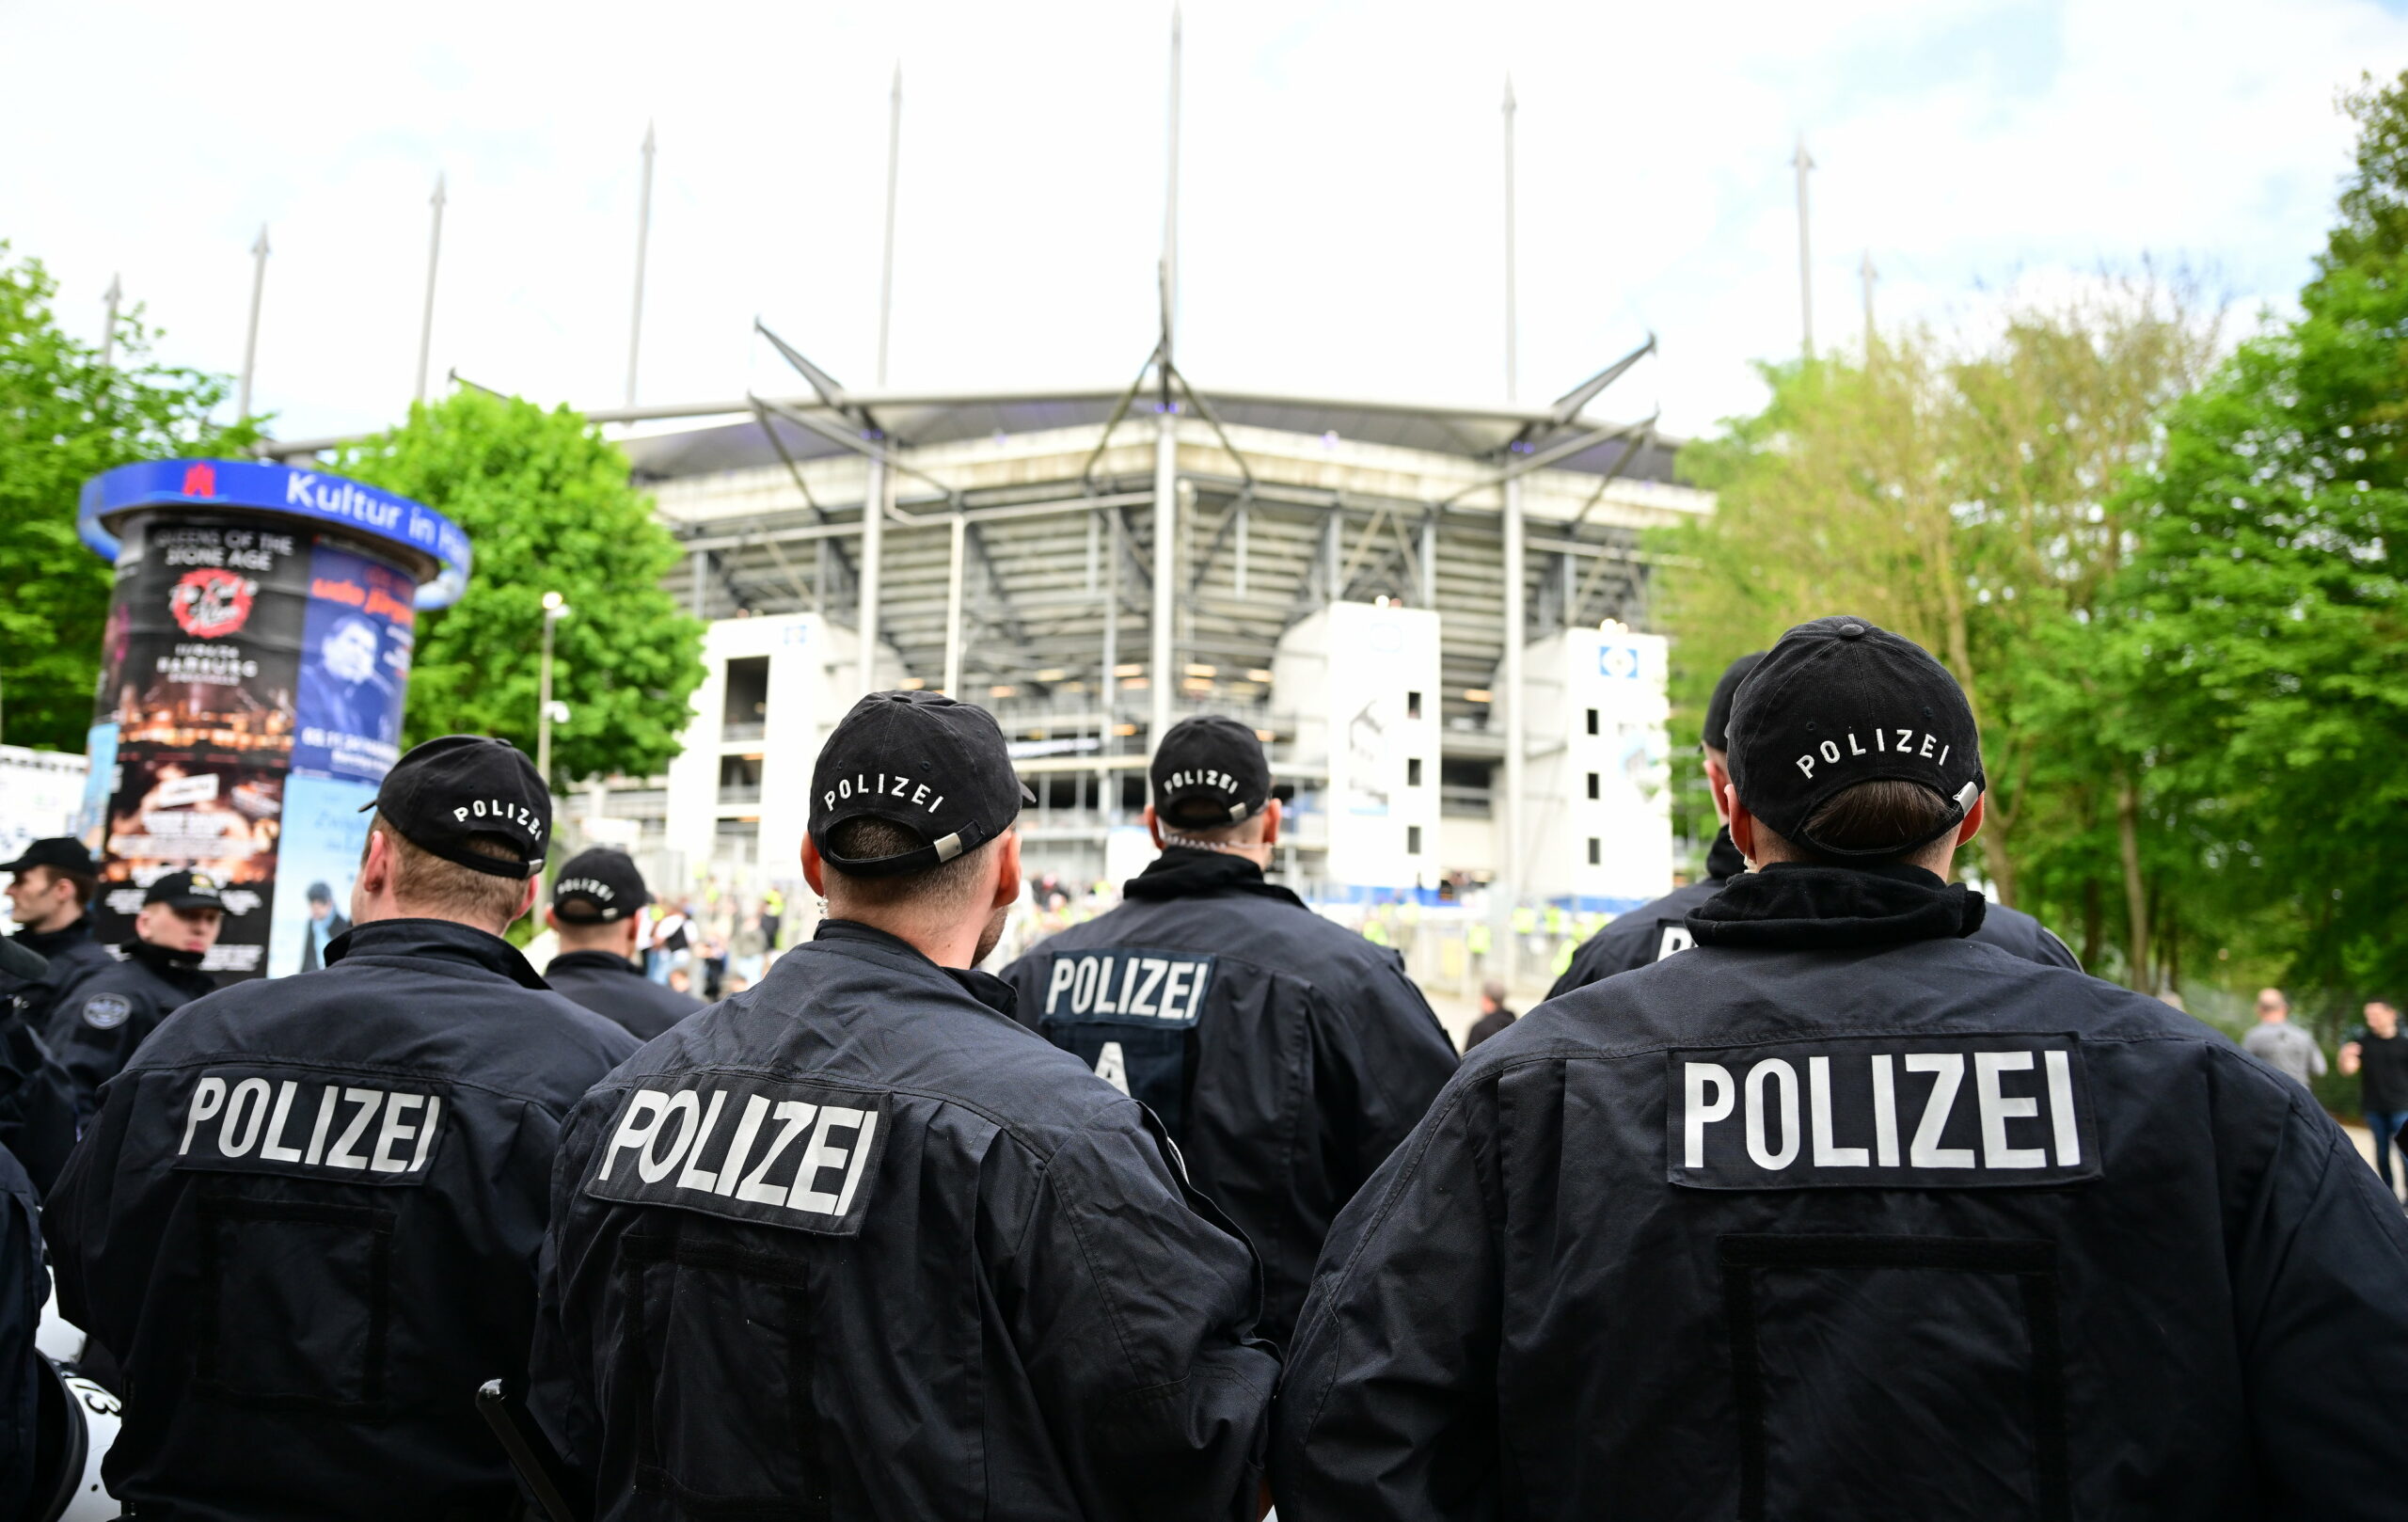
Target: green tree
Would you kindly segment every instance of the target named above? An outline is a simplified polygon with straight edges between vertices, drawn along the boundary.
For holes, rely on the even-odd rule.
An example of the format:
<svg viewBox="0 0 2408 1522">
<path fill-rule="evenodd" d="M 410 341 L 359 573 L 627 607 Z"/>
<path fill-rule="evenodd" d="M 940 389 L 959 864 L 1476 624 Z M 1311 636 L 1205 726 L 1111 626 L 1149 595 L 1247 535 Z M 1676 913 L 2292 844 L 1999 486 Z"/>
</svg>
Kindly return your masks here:
<svg viewBox="0 0 2408 1522">
<path fill-rule="evenodd" d="M 1684 453 L 1684 471 L 1719 495 L 1713 519 L 1671 534 L 1660 607 L 1679 642 L 1684 697 L 1699 700 L 1727 660 L 1807 617 L 1853 610 L 1918 641 L 1946 663 L 1965 687 L 1984 733 L 1990 821 L 1976 848 L 1982 871 L 2007 903 L 2024 899 L 2062 925 L 2076 910 L 2099 926 L 2099 871 L 2115 876 L 2102 762 L 2087 721 L 2068 721 L 2068 711 L 2096 705 L 2078 639 L 2119 565 L 2127 534 L 2114 509 L 2121 476 L 2156 448 L 2158 414 L 2207 370 L 2215 326 L 2185 285 L 2143 275 L 2049 306 L 2010 307 L 1996 337 L 1977 346 L 1949 346 L 1925 332 L 1906 332 L 1865 356 L 1768 368 L 1769 404 Z"/>
<path fill-rule="evenodd" d="M 496 735 L 535 752 L 544 593 L 560 592 L 573 611 L 557 626 L 553 695 L 570 708 L 569 721 L 553 728 L 554 780 L 657 772 L 676 753 L 690 714 L 688 698 L 702 678 L 700 622 L 680 612 L 661 583 L 681 551 L 631 483 L 625 455 L 578 414 L 463 388 L 439 404 L 414 405 L 406 424 L 345 450 L 332 468 L 425 503 L 458 522 L 474 543 L 474 563 L 468 590 L 457 604 L 421 617 L 404 721 L 410 742 L 454 731 Z"/>
<path fill-rule="evenodd" d="M 2277 952 L 2294 980 L 2331 991 L 2327 1012 L 2359 993 L 2408 987 L 2408 870 L 2394 844 L 2408 812 L 2408 623 L 2402 596 L 2408 573 L 2408 75 L 2344 102 L 2362 125 L 2355 172 L 2340 196 L 2340 218 L 2294 320 L 2241 346 L 2207 387 L 2171 410 L 2162 463 L 2132 479 L 2121 505 L 2138 533 L 2138 552 L 2119 579 L 2105 656 L 2131 688 L 2135 724 L 2153 749 L 2148 788 L 2184 848 L 2190 878 L 2221 876 L 2255 907 L 2258 949 Z"/>
<path fill-rule="evenodd" d="M 38 260 L 10 262 L 8 243 L 0 241 L 0 584 L 8 590 L 0 600 L 0 737 L 14 744 L 81 753 L 92 717 L 95 683 L 111 582 L 110 567 L 78 540 L 75 525 L 80 489 L 87 479 L 121 464 L 164 457 L 242 453 L 259 436 L 250 422 L 222 427 L 209 418 L 229 392 L 226 378 L 148 360 L 158 332 L 145 325 L 140 305 L 119 317 L 114 364 L 103 367 L 100 350 L 62 332 L 51 305 L 57 284 Z"/>
</svg>

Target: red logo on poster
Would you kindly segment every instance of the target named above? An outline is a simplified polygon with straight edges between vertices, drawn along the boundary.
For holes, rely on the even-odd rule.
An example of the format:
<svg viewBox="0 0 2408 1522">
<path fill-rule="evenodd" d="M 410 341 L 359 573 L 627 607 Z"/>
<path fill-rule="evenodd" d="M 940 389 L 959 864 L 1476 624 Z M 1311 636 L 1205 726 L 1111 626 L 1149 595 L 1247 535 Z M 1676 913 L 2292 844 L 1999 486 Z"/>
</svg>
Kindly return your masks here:
<svg viewBox="0 0 2408 1522">
<path fill-rule="evenodd" d="M 170 595 L 170 610 L 179 626 L 188 634 L 199 638 L 219 638 L 241 629 L 252 607 L 254 584 L 239 575 L 217 567 L 191 571 L 179 579 Z"/>
<path fill-rule="evenodd" d="M 189 497 L 214 497 L 217 494 L 214 466 L 207 462 L 198 462 L 189 466 L 183 475 L 181 489 L 182 495 Z"/>
</svg>

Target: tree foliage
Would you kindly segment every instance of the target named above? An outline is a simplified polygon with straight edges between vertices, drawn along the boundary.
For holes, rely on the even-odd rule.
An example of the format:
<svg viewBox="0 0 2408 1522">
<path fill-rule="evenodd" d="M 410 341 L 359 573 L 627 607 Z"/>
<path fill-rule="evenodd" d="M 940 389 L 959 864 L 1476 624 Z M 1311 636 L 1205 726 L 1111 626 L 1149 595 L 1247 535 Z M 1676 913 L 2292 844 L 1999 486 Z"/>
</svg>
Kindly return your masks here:
<svg viewBox="0 0 2408 1522">
<path fill-rule="evenodd" d="M 405 712 L 410 743 L 448 732 L 491 734 L 535 753 L 544 594 L 557 590 L 573 610 L 557 626 L 553 693 L 571 712 L 552 734 L 555 779 L 657 773 L 675 753 L 690 714 L 688 698 L 701 679 L 701 623 L 680 612 L 660 583 L 681 553 L 631 483 L 626 456 L 578 414 L 463 388 L 439 404 L 415 405 L 406 424 L 342 452 L 334 469 L 424 502 L 459 522 L 474 542 L 474 568 L 467 592 L 456 605 L 422 616 Z"/>
<path fill-rule="evenodd" d="M 1981 722 L 1990 790 L 1989 824 L 1978 846 L 1980 869 L 2008 903 L 2022 897 L 2034 868 L 2054 888 L 2063 852 L 2097 855 L 2107 756 L 2067 711 L 2102 699 L 2085 691 L 2078 635 L 2119 569 L 2129 536 L 2114 498 L 2124 473 L 2157 447 L 2159 413 L 2207 371 L 2215 325 L 2184 284 L 2144 277 L 2105 282 L 2054 304 L 2017 307 L 1988 343 L 1952 346 L 1920 330 L 1877 344 L 1872 354 L 1768 369 L 1770 404 L 1684 454 L 1684 470 L 1719 494 L 1714 519 L 1676 534 L 1660 606 L 1681 643 L 1681 674 L 1688 698 L 1700 699 L 1731 657 L 1767 644 L 1791 624 L 1830 612 L 1855 611 L 1924 644 L 1959 677 Z"/>
<path fill-rule="evenodd" d="M 2340 196 L 2341 216 L 2295 320 L 2242 344 L 2210 384 L 2171 410 L 2161 463 L 2131 479 L 2121 506 L 2134 523 L 2139 549 L 2119 581 L 2107 658 L 2131 687 L 2133 720 L 2151 746 L 2150 802 L 2160 828 L 2177 837 L 2185 883 L 2204 876 L 2246 882 L 2257 933 L 2297 979 L 2354 999 L 2408 982 L 2408 868 L 2392 844 L 2408 816 L 2408 614 L 2402 611 L 2408 575 L 2408 77 L 2347 99 L 2363 128 L 2356 172 Z"/>
<path fill-rule="evenodd" d="M 87 479 L 122 464 L 152 458 L 238 453 L 259 436 L 252 425 L 220 426 L 209 418 L 230 388 L 224 377 L 152 362 L 148 357 L 158 334 L 145 323 L 139 305 L 119 317 L 114 364 L 103 367 L 100 349 L 64 333 L 52 308 L 57 283 L 36 259 L 10 262 L 8 244 L 0 241 L 0 738 L 15 744 L 81 753 L 92 719 L 95 683 L 111 582 L 110 569 L 76 537 L 79 491 Z"/>
</svg>

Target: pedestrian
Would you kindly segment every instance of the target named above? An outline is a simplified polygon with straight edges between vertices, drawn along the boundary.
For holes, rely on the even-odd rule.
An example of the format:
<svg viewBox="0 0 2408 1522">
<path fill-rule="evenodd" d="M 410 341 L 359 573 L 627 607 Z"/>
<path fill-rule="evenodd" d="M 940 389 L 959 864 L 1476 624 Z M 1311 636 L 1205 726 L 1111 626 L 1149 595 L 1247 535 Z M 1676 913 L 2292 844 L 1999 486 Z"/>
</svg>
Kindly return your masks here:
<svg viewBox="0 0 2408 1522">
<path fill-rule="evenodd" d="M 0 973 L 0 996 L 23 995 L 25 1017 L 39 1029 L 44 1028 L 60 989 L 114 959 L 93 937 L 88 910 L 98 891 L 98 870 L 83 842 L 73 837 L 48 837 L 32 841 L 15 859 L 0 865 L 0 872 L 9 873 L 9 914 L 19 927 L 10 939 L 46 960 L 47 970 L 41 977 L 27 983 Z"/>
<path fill-rule="evenodd" d="M 1123 887 L 1120 906 L 1042 942 L 1004 972 L 1018 991 L 1020 1017 L 1159 1117 L 1184 1157 L 1194 1184 L 1228 1213 L 1264 1261 L 1263 1337 L 1285 1343 L 1301 1306 L 1322 1242 L 1338 1212 L 1414 1125 L 1457 1065 L 1454 1046 L 1392 949 L 1373 939 L 1342 928 L 1265 877 L 1284 819 L 1262 743 L 1250 726 L 1224 716 L 1199 716 L 1172 725 L 1151 757 L 1146 823 L 1162 854 Z"/>
<path fill-rule="evenodd" d="M 1549 991 L 1550 998 L 1687 949 L 1692 943 L 1686 918 L 1748 868 L 1746 861 L 1732 841 L 1728 821 L 1730 718 L 1736 694 L 1765 653 L 1755 652 L 1739 658 L 1727 667 L 1711 693 L 1702 726 L 1702 763 L 1709 799 L 1721 824 L 1706 854 L 1704 878 L 1617 917 L 1588 939 Z M 2033 915 L 1992 903 L 1974 937 L 2042 964 L 2081 970 L 2079 959 Z"/>
<path fill-rule="evenodd" d="M 1479 1049 L 1331 1233 L 1286 1373 L 1273 1451 L 1281 1522 L 1489 1517 L 2312 1517 L 2351 1522 L 2400 1515 L 2399 1415 L 2408 1398 L 2408 1221 L 2308 1095 L 2158 1000 L 1977 941 L 1985 900 L 1943 873 L 1983 823 L 1986 781 L 1972 708 L 1950 674 L 1920 647 L 1857 618 L 1824 618 L 1788 631 L 1741 689 L 1730 721 L 1733 843 L 1757 865 L 1687 917 L 1695 948 L 1547 1002 Z"/>
<path fill-rule="evenodd" d="M 112 1085 L 44 1210 L 60 1311 L 119 1360 L 126 1383 L 123 1425 L 102 1470 L 109 1491 L 133 1514 L 212 1519 L 505 1517 L 520 1500 L 509 1464 L 477 1413 L 472 1392 L 494 1376 L 524 1385 L 536 1303 L 534 1277 L 559 1125 L 580 1096 L 638 1045 L 624 1030 L 547 989 L 501 933 L 533 903 L 551 825 L 551 797 L 531 763 L 502 741 L 454 735 L 416 747 L 382 780 L 350 903 L 354 929 L 329 945 L 324 971 L 236 984 L 187 1005 L 156 1031 Z"/>
<path fill-rule="evenodd" d="M 2361 1075 L 2363 1118 L 2372 1135 L 2377 1171 L 2384 1185 L 2396 1192 L 2408 1181 L 2408 1152 L 2400 1140 L 2403 1128 L 2408 1128 L 2408 1038 L 2400 1035 L 2398 1008 L 2387 1000 L 2370 1000 L 2364 1006 L 2365 1028 L 2339 1050 L 2339 1069 L 2344 1075 Z M 2400 1178 L 2394 1179 L 2392 1152 L 2401 1151 L 2403 1166 Z"/>
<path fill-rule="evenodd" d="M 760 907 L 758 922 L 764 943 L 764 955 L 782 950 L 779 938 L 785 912 L 785 896 L 782 890 L 773 886 L 765 892 Z"/>
<path fill-rule="evenodd" d="M 215 990 L 215 979 L 203 969 L 207 954 L 215 943 L 223 925 L 223 901 L 219 885 L 211 875 L 192 870 L 163 874 L 149 885 L 135 922 L 135 937 L 123 944 L 124 959 L 90 969 L 57 993 L 45 1039 L 72 1080 L 79 1118 L 87 1119 L 97 1108 L 100 1087 L 118 1073 L 158 1024 L 181 1007 Z"/>
<path fill-rule="evenodd" d="M 2289 1006 L 2283 991 L 2271 987 L 2260 990 L 2256 1000 L 2257 1024 L 2243 1037 L 2242 1049 L 2292 1079 L 2305 1087 L 2328 1071 L 2322 1051 L 2312 1036 L 2289 1022 Z"/>
<path fill-rule="evenodd" d="M 351 928 L 351 921 L 336 911 L 331 885 L 324 881 L 313 881 L 308 887 L 305 897 L 308 915 L 298 971 L 314 971 L 324 966 L 325 947 Z"/>
<path fill-rule="evenodd" d="M 700 1001 L 645 978 L 635 959 L 642 908 L 654 900 L 638 866 L 626 852 L 608 847 L 592 847 L 568 860 L 555 880 L 546 923 L 556 933 L 561 950 L 545 967 L 545 982 L 576 1002 L 609 1018 L 641 1040 L 648 1040 L 704 1007 Z"/>
<path fill-rule="evenodd" d="M 1465 1048 L 1466 1052 L 1502 1032 L 1513 1023 L 1518 1015 L 1505 1004 L 1508 991 L 1502 982 L 1492 979 L 1483 983 L 1480 999 L 1480 1015 L 1467 1032 Z"/>
<path fill-rule="evenodd" d="M 813 775 L 802 871 L 830 913 L 753 988 L 679 1024 L 590 1094 L 568 1127 L 556 1177 L 545 1362 L 563 1376 L 533 1407 L 599 1522 L 695 1516 L 1250 1519 L 1275 1356 L 1250 1337 L 1258 1278 L 1247 1248 L 1183 1182 L 1175 1152 L 1147 1111 L 1010 1019 L 1009 988 L 975 967 L 1022 888 L 1016 819 L 1025 797 L 992 716 L 932 692 L 866 696 L 827 737 Z"/>
</svg>

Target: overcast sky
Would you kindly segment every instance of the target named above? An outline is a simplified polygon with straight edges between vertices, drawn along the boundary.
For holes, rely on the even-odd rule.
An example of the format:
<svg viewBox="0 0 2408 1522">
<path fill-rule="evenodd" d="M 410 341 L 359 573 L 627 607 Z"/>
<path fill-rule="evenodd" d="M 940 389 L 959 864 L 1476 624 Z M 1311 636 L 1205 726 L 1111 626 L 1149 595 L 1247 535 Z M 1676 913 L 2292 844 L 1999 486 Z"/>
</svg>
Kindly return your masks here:
<svg viewBox="0 0 2408 1522">
<path fill-rule="evenodd" d="M 63 321 L 96 338 L 112 274 L 166 331 L 166 357 L 230 373 L 240 368 L 253 237 L 271 228 L 256 399 L 288 438 L 381 427 L 407 405 L 415 365 L 434 177 L 449 177 L 432 367 L 545 401 L 613 405 L 625 388 L 641 138 L 655 120 L 660 140 L 639 396 L 655 403 L 801 388 L 749 330 L 755 313 L 848 385 L 872 383 L 888 82 L 899 59 L 905 94 L 891 386 L 1121 385 L 1150 349 L 1162 209 L 1167 4 L 593 5 L 101 6 L 0 0 L 0 235 L 58 276 Z M 1792 144 L 1802 130 L 1812 153 L 1817 334 L 1855 341 L 1860 257 L 1877 265 L 1879 317 L 1975 323 L 1988 292 L 2155 258 L 2195 265 L 2246 311 L 2289 301 L 2321 240 L 2352 137 L 2336 89 L 2408 65 L 2408 14 L 2365 0 L 2068 5 L 1861 0 L 1739 7 L 1189 0 L 1181 182 L 1181 359 L 1197 385 L 1461 401 L 1503 395 L 1500 99 L 1509 71 L 1520 104 L 1521 395 L 1550 398 L 1655 330 L 1663 351 L 1596 407 L 1696 434 L 1759 398 L 1751 361 L 1796 352 L 1798 324 Z"/>
</svg>

